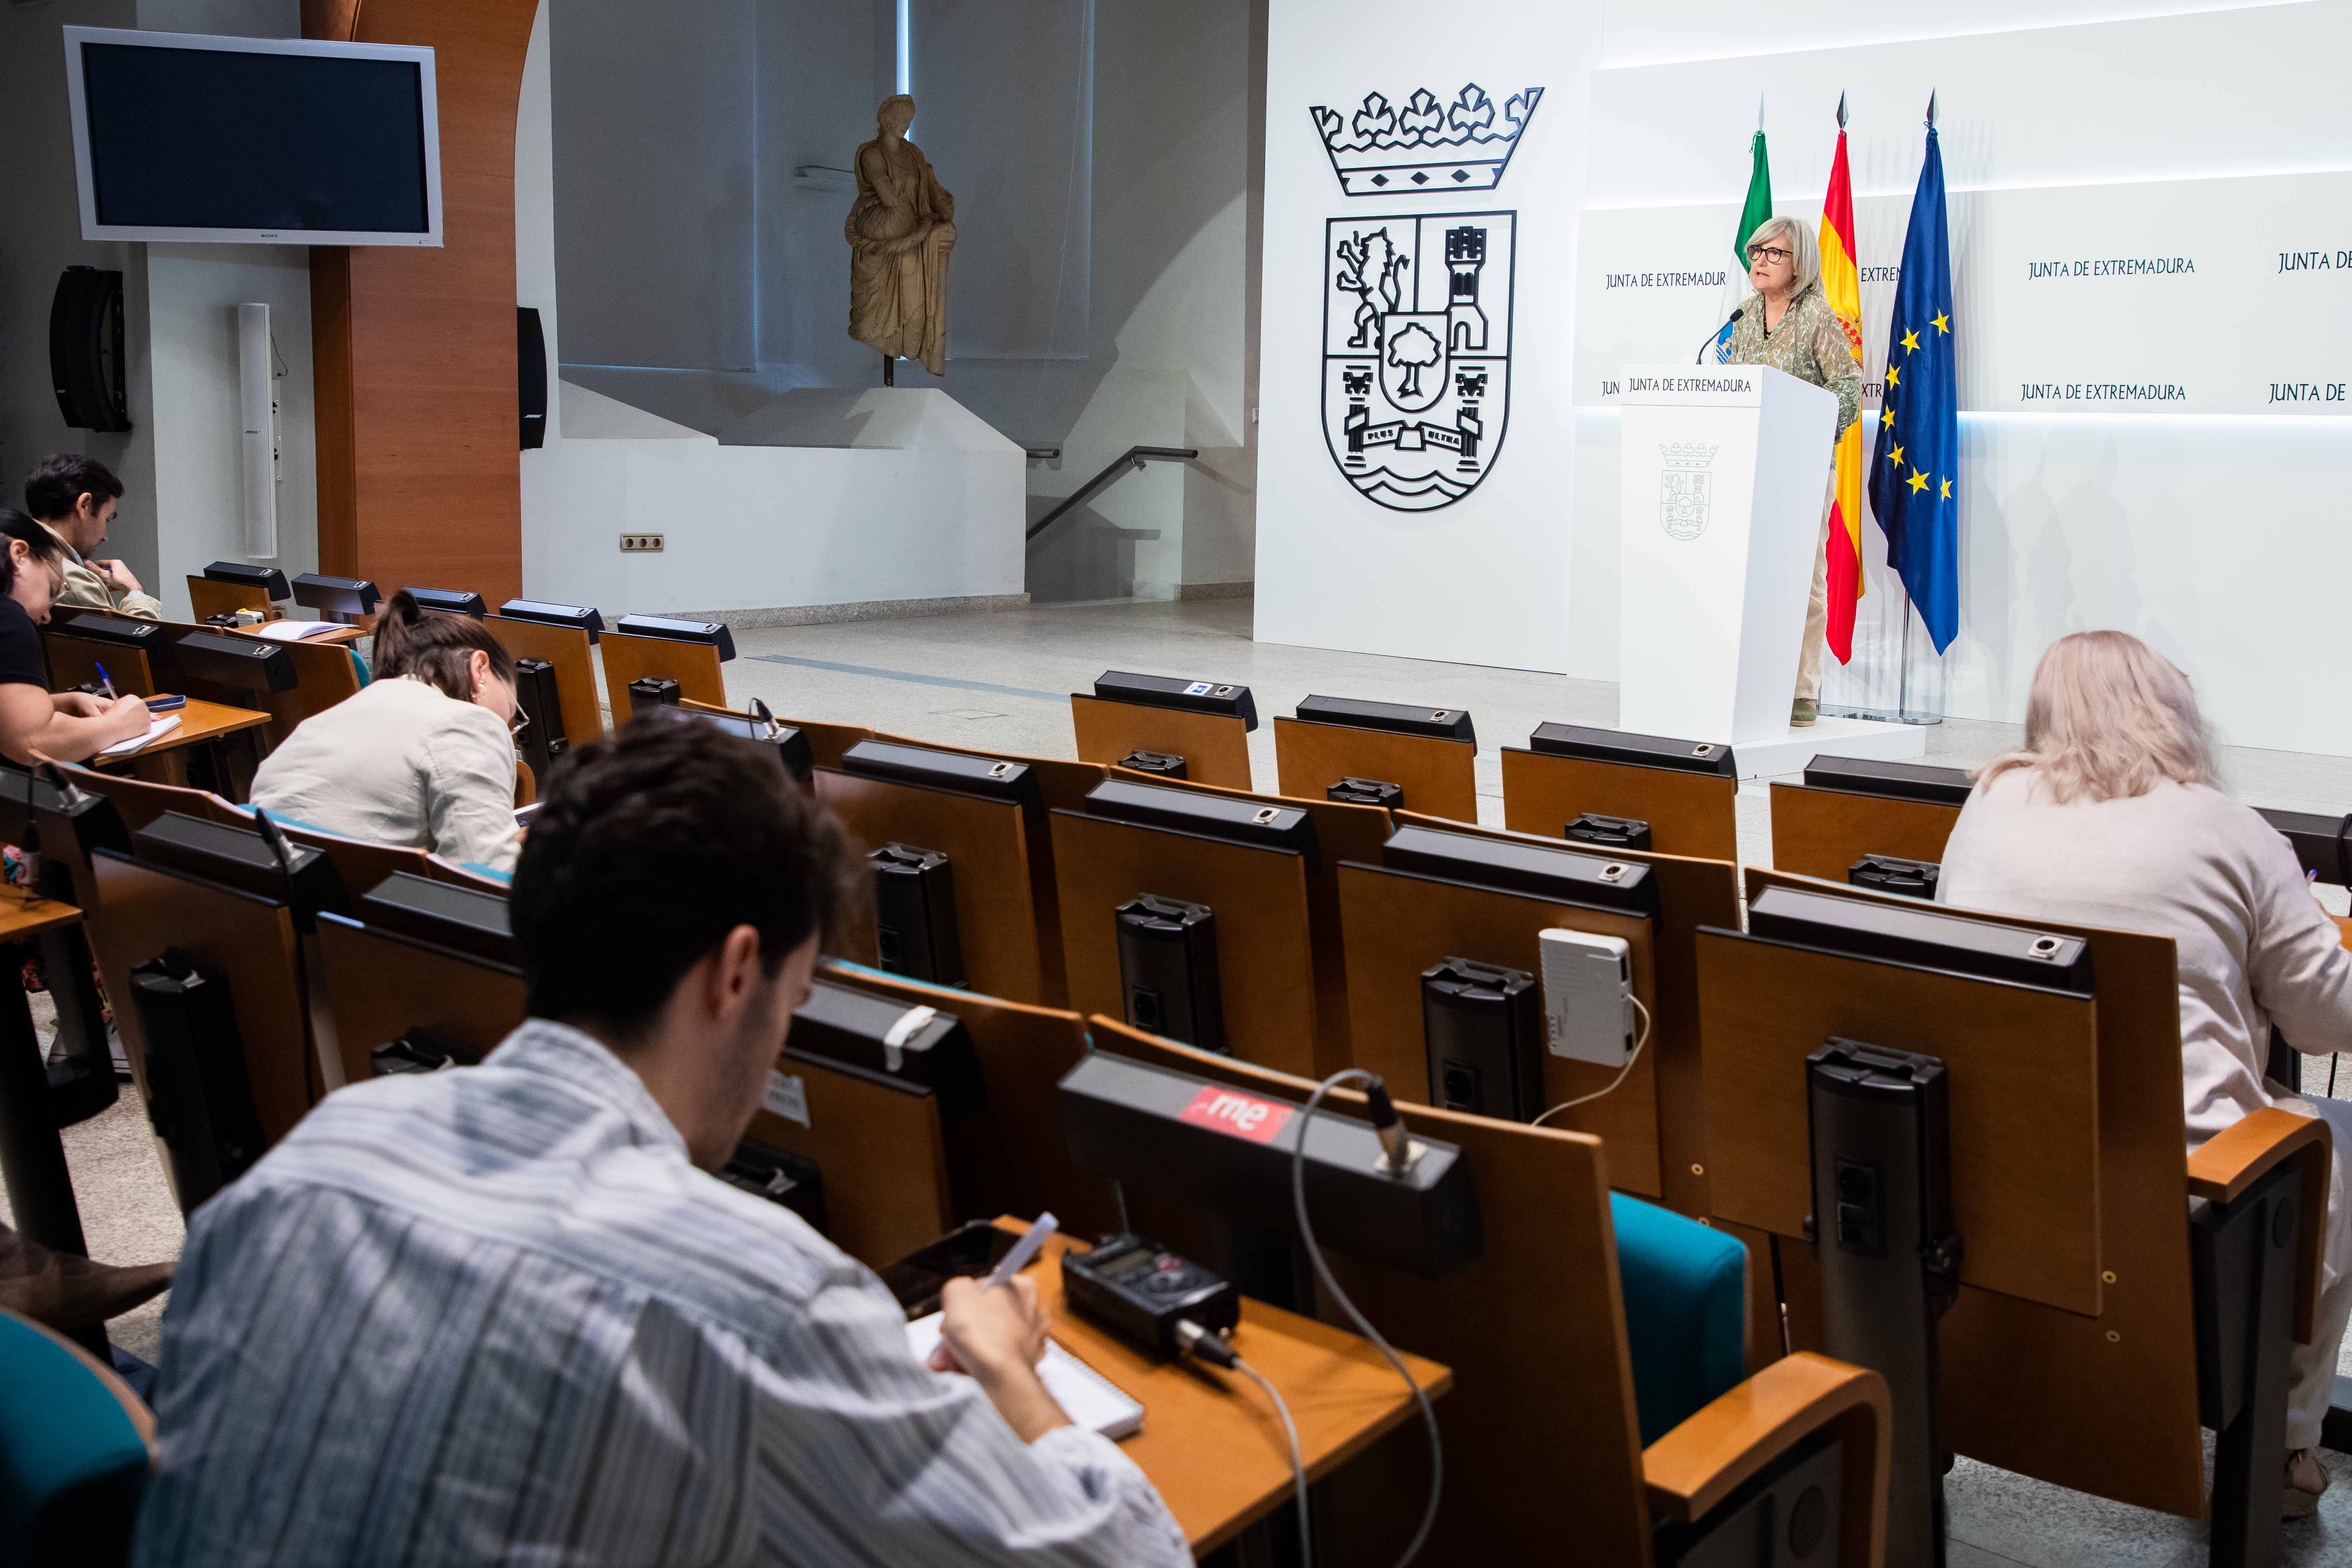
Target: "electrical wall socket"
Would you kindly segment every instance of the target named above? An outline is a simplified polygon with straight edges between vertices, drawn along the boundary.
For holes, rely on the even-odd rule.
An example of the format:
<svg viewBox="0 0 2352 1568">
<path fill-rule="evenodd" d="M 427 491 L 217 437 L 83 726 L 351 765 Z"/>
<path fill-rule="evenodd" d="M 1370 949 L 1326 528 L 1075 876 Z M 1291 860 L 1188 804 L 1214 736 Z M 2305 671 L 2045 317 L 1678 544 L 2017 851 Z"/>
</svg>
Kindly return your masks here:
<svg viewBox="0 0 2352 1568">
<path fill-rule="evenodd" d="M 620 535 L 620 548 L 623 552 L 661 552 L 665 548 L 665 535 L 661 533 L 637 533 L 625 532 Z"/>
</svg>

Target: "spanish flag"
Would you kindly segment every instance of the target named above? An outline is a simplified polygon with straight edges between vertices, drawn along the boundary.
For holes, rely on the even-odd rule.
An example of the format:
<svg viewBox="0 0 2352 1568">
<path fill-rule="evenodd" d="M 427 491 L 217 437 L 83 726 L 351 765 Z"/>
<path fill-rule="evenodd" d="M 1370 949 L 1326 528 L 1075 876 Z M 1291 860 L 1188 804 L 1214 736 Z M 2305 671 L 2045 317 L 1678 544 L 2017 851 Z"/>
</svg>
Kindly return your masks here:
<svg viewBox="0 0 2352 1568">
<path fill-rule="evenodd" d="M 1856 603 L 1864 591 L 1859 550 L 1864 463 L 1862 422 L 1858 419 L 1845 430 L 1834 447 L 1835 487 L 1827 540 L 1827 622 L 1825 641 L 1841 663 L 1850 662 Z M 1843 100 L 1837 144 L 1818 237 L 1823 296 L 1844 331 L 1857 364 L 1863 362 L 1858 274 Z"/>
</svg>

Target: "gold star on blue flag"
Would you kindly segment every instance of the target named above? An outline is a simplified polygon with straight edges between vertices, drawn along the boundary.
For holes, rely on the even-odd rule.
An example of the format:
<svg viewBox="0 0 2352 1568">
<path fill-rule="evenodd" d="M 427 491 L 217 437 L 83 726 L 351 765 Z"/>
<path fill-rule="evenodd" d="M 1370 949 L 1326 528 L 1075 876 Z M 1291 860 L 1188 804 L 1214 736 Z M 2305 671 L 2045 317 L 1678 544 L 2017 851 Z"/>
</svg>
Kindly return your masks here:
<svg viewBox="0 0 2352 1568">
<path fill-rule="evenodd" d="M 1888 556 L 1939 654 L 1947 649 L 1958 632 L 1958 501 L 1953 491 L 1958 475 L 1956 357 L 1945 190 L 1937 135 L 1931 122 L 1911 213 L 1887 337 L 1890 347 L 1881 444 L 1890 460 L 1871 466 L 1870 506 L 1888 541 Z"/>
</svg>

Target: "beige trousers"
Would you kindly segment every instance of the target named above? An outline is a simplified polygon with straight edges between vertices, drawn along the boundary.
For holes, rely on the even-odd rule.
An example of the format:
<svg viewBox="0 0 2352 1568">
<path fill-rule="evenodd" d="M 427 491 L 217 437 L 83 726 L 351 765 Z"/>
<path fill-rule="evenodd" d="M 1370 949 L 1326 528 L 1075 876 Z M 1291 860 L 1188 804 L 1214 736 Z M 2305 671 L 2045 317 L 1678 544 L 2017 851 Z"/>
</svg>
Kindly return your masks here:
<svg viewBox="0 0 2352 1568">
<path fill-rule="evenodd" d="M 1834 504 L 1836 473 L 1832 467 L 1813 554 L 1814 565 L 1808 611 L 1801 645 L 1801 655 L 1794 695 L 1797 700 L 1818 700 L 1825 642 L 1826 613 L 1826 554 L 1832 510 Z"/>
</svg>

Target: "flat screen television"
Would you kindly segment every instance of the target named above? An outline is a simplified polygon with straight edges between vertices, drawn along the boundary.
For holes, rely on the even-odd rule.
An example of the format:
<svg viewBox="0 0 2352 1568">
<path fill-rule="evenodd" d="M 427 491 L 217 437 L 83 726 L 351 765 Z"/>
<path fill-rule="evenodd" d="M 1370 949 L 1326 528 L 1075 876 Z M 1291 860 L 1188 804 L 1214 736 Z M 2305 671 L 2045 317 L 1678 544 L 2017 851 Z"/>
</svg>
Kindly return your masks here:
<svg viewBox="0 0 2352 1568">
<path fill-rule="evenodd" d="M 434 53 L 430 47 L 175 34 L 69 26 L 63 27 L 83 237 L 91 239 L 339 245 L 440 246 L 443 242 Z"/>
</svg>

